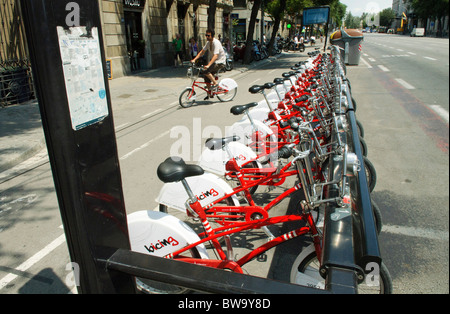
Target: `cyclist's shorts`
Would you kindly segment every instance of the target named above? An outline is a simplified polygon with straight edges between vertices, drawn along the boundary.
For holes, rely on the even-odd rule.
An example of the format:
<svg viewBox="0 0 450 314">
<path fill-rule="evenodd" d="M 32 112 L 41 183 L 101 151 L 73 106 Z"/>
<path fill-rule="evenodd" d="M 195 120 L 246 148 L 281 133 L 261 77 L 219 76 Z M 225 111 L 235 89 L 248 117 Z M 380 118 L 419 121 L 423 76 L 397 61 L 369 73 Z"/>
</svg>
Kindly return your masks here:
<svg viewBox="0 0 450 314">
<path fill-rule="evenodd" d="M 208 73 L 215 74 L 226 65 L 219 63 L 213 63 L 208 69 L 204 70 L 204 72 L 202 73 L 206 74 Z"/>
</svg>

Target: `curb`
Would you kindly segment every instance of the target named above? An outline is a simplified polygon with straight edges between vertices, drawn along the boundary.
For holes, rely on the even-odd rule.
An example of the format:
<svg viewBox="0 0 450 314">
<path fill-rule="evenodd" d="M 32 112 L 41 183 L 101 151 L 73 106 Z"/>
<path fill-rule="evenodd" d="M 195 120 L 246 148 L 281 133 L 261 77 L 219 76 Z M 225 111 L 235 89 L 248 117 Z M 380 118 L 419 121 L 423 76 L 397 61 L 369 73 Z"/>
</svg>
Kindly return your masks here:
<svg viewBox="0 0 450 314">
<path fill-rule="evenodd" d="M 34 156 L 43 149 L 46 148 L 46 142 L 44 136 L 42 136 L 38 142 L 38 143 L 25 150 L 24 152 L 20 154 L 16 157 L 9 160 L 1 164 L 0 165 L 0 173 L 11 169 L 30 158 Z"/>
</svg>

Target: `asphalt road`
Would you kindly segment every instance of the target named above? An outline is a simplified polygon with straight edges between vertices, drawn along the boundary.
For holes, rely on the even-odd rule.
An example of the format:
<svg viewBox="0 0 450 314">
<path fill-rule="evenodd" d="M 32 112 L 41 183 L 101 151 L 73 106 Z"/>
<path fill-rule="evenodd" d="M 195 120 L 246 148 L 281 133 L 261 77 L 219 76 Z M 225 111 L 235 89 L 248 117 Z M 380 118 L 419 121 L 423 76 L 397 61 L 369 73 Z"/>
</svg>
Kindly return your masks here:
<svg viewBox="0 0 450 314">
<path fill-rule="evenodd" d="M 376 188 L 372 193 L 372 197 L 382 210 L 384 227 L 379 239 L 383 257 L 392 275 L 395 293 L 448 293 L 449 277 L 448 268 L 449 179 L 448 146 L 449 60 L 448 39 L 418 38 L 381 34 L 366 34 L 363 43 L 362 59 L 359 66 L 347 67 L 348 76 L 351 81 L 353 95 L 358 105 L 356 115 L 365 128 L 365 140 L 369 148 L 369 159 L 374 165 L 377 171 L 378 179 Z"/>
<path fill-rule="evenodd" d="M 357 117 L 363 124 L 370 159 L 377 169 L 378 182 L 372 196 L 382 210 L 385 227 L 379 239 L 383 258 L 393 277 L 395 293 L 448 293 L 448 84 L 448 40 L 376 35 L 366 35 L 360 67 L 347 67 L 354 97 L 358 104 Z M 239 93 L 233 102 L 203 101 L 188 110 L 177 107 L 179 81 L 171 84 L 160 80 L 167 90 L 166 96 L 152 99 L 152 90 L 163 87 L 146 85 L 145 80 L 137 78 L 132 89 L 142 92 L 142 101 L 130 102 L 114 111 L 121 171 L 127 212 L 157 208 L 155 199 L 163 185 L 155 175 L 158 164 L 170 155 L 182 154 L 187 161 L 196 162 L 206 138 L 224 136 L 226 127 L 240 119 L 229 114 L 230 106 L 261 100 L 247 92 L 249 85 L 265 83 L 278 76 L 301 57 L 297 54 L 287 54 L 278 60 L 239 75 L 235 79 L 239 85 Z M 67 265 L 70 261 L 66 247 L 49 165 L 45 164 L 0 185 L 0 190 L 8 202 L 8 210 L 3 212 L 0 218 L 11 226 L 3 231 L 0 243 L 1 260 L 0 271 L 0 293 L 67 293 L 74 291 Z M 289 266 L 276 255 L 285 253 L 288 259 L 293 259 L 287 249 L 268 253 L 267 259 L 252 262 L 244 270 L 249 273 L 283 280 Z M 242 251 L 234 251 L 238 255 L 249 249 L 248 244 L 264 240 L 259 236 L 246 235 L 236 241 Z M 128 93 L 112 91 L 113 99 L 126 99 Z M 434 104 L 447 112 L 447 121 L 435 109 Z M 288 199 L 274 210 L 284 212 L 288 205 Z M 415 88 L 408 89 L 396 79 L 402 79 Z M 420 81 L 413 73 L 422 73 Z M 50 252 L 42 257 L 34 254 Z M 430 50 L 421 46 L 433 46 Z M 148 102 L 153 102 L 149 111 Z M 280 193 L 282 189 L 270 193 Z"/>
</svg>

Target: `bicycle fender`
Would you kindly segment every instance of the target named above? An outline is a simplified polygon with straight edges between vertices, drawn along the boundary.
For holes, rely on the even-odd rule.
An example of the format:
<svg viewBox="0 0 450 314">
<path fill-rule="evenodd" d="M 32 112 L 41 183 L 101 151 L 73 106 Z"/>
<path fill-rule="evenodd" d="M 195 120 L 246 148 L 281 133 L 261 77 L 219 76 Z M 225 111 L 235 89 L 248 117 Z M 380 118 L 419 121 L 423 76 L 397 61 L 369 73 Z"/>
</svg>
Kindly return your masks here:
<svg viewBox="0 0 450 314">
<path fill-rule="evenodd" d="M 211 150 L 207 148 L 202 152 L 198 164 L 206 171 L 213 173 L 219 176 L 223 176 L 226 172 L 225 167 L 226 163 L 230 160 L 230 158 L 225 150 L 220 149 L 216 150 Z M 238 142 L 233 142 L 228 144 L 228 147 L 234 158 L 237 162 L 239 166 L 241 166 L 246 163 L 253 159 L 256 159 L 257 155 L 248 147 Z M 257 161 L 259 166 L 259 162 Z"/>
<path fill-rule="evenodd" d="M 325 289 L 325 287 L 321 280 L 316 277 L 301 273 L 298 271 L 298 267 L 307 256 L 312 253 L 315 252 L 315 248 L 313 244 L 312 244 L 302 250 L 295 260 L 291 269 L 290 281 L 291 283 L 311 287 L 318 289 Z"/>
<path fill-rule="evenodd" d="M 252 135 L 254 132 L 252 125 L 248 119 L 234 123 L 231 127 L 227 128 L 226 132 L 226 136 L 231 136 L 236 135 L 240 137 L 239 143 L 240 142 L 245 145 L 251 144 Z M 263 137 L 269 136 L 273 136 L 274 134 L 271 128 L 266 125 L 261 121 L 256 120 L 252 122 L 254 122 L 256 129 L 261 133 Z"/>
<path fill-rule="evenodd" d="M 198 236 L 187 224 L 175 217 L 168 214 L 157 211 L 144 211 L 135 212 L 127 216 L 130 243 L 132 251 L 162 257 L 174 252 L 190 244 L 200 241 Z M 208 259 L 209 257 L 204 245 L 201 244 L 196 247 L 202 259 Z"/>
<path fill-rule="evenodd" d="M 277 88 L 279 95 L 280 93 L 280 96 L 284 98 L 286 91 L 286 89 L 283 84 L 279 85 L 276 85 L 276 90 Z"/>
<path fill-rule="evenodd" d="M 249 110 L 249 114 L 252 119 L 254 120 L 263 121 L 267 119 L 270 112 L 270 110 L 267 106 L 267 104 L 265 104 L 265 108 L 262 107 L 258 108 L 258 106 L 255 107 L 251 110 Z M 246 115 L 238 122 L 242 122 L 246 121 L 249 122 L 248 116 Z"/>
<path fill-rule="evenodd" d="M 199 201 L 202 206 L 204 207 L 221 198 L 225 195 L 233 192 L 233 190 L 225 181 L 214 174 L 210 173 L 206 173 L 202 175 L 185 178 L 192 191 Z M 189 197 L 181 182 L 176 182 L 172 183 L 165 183 L 156 199 L 156 202 L 181 211 L 186 212 L 185 204 Z M 234 195 L 230 197 L 232 198 L 234 205 L 239 206 L 239 202 L 236 196 Z"/>
<path fill-rule="evenodd" d="M 270 108 L 265 99 L 262 99 L 264 100 L 259 101 L 257 106 L 256 106 L 249 110 L 249 112 L 252 112 L 254 110 L 261 109 L 265 109 L 269 110 Z M 279 101 L 277 96 L 276 99 L 267 97 L 270 103 L 270 105 L 274 108 L 276 108 L 278 105 L 278 103 Z"/>
<path fill-rule="evenodd" d="M 228 90 L 232 90 L 238 87 L 238 85 L 235 80 L 234 80 L 230 78 L 224 78 L 217 84 L 223 89 Z"/>
</svg>

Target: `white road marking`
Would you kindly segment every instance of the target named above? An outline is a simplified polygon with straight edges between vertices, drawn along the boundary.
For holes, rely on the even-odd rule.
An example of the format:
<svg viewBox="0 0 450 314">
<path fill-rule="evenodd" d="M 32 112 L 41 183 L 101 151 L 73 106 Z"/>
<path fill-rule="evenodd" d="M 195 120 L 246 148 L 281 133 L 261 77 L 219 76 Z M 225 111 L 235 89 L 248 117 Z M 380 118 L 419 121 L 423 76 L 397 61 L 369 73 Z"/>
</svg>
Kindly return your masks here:
<svg viewBox="0 0 450 314">
<path fill-rule="evenodd" d="M 375 62 L 377 61 L 373 58 L 367 58 L 370 60 L 368 61 Z"/>
<path fill-rule="evenodd" d="M 448 123 L 449 123 L 449 112 L 440 106 L 438 105 L 429 105 L 430 110 L 431 109 L 437 114 L 441 117 Z"/>
<path fill-rule="evenodd" d="M 405 88 L 411 90 L 415 89 L 415 87 L 403 80 L 399 78 L 394 79 Z"/>
<path fill-rule="evenodd" d="M 253 85 L 257 82 L 261 80 L 262 79 L 256 79 L 256 80 L 250 83 L 249 86 Z"/>
<path fill-rule="evenodd" d="M 370 69 L 373 68 L 365 59 L 361 58 L 360 59 L 367 67 L 368 68 Z"/>
<path fill-rule="evenodd" d="M 423 57 L 426 59 L 434 61 L 437 61 L 437 59 L 429 57 Z"/>
<path fill-rule="evenodd" d="M 66 239 L 65 234 L 63 234 L 34 255 L 27 260 L 16 268 L 14 269 L 19 272 L 24 272 L 34 265 L 55 249 L 60 245 L 65 242 Z M 0 290 L 10 283 L 13 280 L 19 276 L 10 272 L 9 274 L 4 277 L 0 280 Z"/>
<path fill-rule="evenodd" d="M 382 71 L 386 72 L 390 72 L 390 70 L 384 66 L 382 65 L 378 65 L 378 66 Z"/>
<path fill-rule="evenodd" d="M 0 181 L 13 175 L 20 173 L 48 162 L 48 154 L 47 149 L 44 149 L 32 157 L 13 167 L 0 173 Z"/>
<path fill-rule="evenodd" d="M 416 53 L 411 52 L 407 52 L 409 53 L 407 54 L 416 55 Z"/>
<path fill-rule="evenodd" d="M 152 143 L 157 140 L 169 134 L 170 132 L 170 130 L 163 133 L 149 141 L 139 147 L 128 153 L 120 158 L 120 160 L 124 160 L 128 158 L 132 155 L 141 150 L 147 147 Z"/>
<path fill-rule="evenodd" d="M 142 118 L 146 118 L 151 116 L 163 110 L 161 109 L 157 109 L 159 110 L 156 110 L 152 112 L 146 114 L 140 117 Z"/>
</svg>

